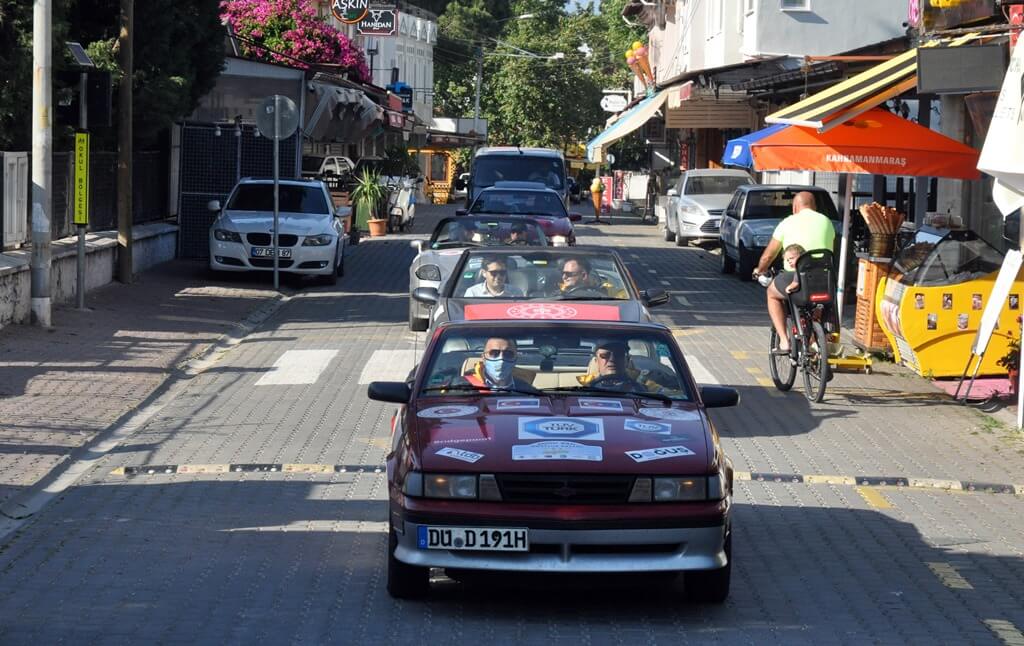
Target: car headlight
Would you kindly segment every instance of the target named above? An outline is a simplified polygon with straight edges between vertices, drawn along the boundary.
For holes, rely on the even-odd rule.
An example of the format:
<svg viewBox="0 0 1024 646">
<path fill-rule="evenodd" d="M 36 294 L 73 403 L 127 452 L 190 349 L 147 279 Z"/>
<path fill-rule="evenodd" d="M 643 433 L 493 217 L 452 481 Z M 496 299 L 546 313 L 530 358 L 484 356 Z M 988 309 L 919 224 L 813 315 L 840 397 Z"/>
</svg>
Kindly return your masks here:
<svg viewBox="0 0 1024 646">
<path fill-rule="evenodd" d="M 415 272 L 416 277 L 422 280 L 437 281 L 441 281 L 441 273 L 439 268 L 435 265 L 422 265 Z"/>
<path fill-rule="evenodd" d="M 770 243 L 772 236 L 769 234 L 765 235 L 755 235 L 751 237 L 755 245 L 760 246 L 766 246 Z"/>
<path fill-rule="evenodd" d="M 219 241 L 241 243 L 242 241 L 239 233 L 223 229 L 214 229 L 214 238 Z"/>
<path fill-rule="evenodd" d="M 477 475 L 437 474 L 423 474 L 423 493 L 425 497 L 432 498 L 465 499 L 477 499 Z"/>
<path fill-rule="evenodd" d="M 698 206 L 692 205 L 683 205 L 680 207 L 680 211 L 685 214 L 692 215 L 696 215 L 701 214 L 702 210 Z"/>
<path fill-rule="evenodd" d="M 551 240 L 554 246 L 567 246 L 567 237 L 560 235 L 551 236 Z"/>
<path fill-rule="evenodd" d="M 629 497 L 629 502 L 681 502 L 690 501 L 721 500 L 724 496 L 724 476 L 720 473 L 713 476 L 675 477 L 658 477 L 654 478 L 642 477 L 637 478 Z"/>
<path fill-rule="evenodd" d="M 326 246 L 331 244 L 334 240 L 334 236 L 327 234 L 318 234 L 320 235 L 306 236 L 301 246 Z"/>
</svg>

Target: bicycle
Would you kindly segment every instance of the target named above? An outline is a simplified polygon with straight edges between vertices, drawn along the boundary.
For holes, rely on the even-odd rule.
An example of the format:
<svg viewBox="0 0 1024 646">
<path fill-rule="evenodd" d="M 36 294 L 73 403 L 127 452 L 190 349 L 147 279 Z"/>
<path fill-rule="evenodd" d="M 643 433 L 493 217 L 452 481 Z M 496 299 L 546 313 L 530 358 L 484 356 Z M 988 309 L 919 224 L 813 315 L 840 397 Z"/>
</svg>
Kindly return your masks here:
<svg viewBox="0 0 1024 646">
<path fill-rule="evenodd" d="M 828 361 L 828 335 L 826 330 L 835 296 L 834 264 L 831 251 L 820 250 L 805 252 L 796 262 L 796 273 L 800 289 L 787 294 L 787 305 L 786 328 L 788 332 L 790 349 L 788 353 L 779 350 L 779 334 L 771 327 L 769 363 L 771 377 L 777 389 L 784 392 L 791 389 L 795 381 L 797 369 L 802 372 L 806 398 L 813 402 L 821 402 L 824 397 L 827 382 L 832 378 Z M 758 278 L 764 288 L 771 284 L 771 277 L 764 275 Z"/>
</svg>

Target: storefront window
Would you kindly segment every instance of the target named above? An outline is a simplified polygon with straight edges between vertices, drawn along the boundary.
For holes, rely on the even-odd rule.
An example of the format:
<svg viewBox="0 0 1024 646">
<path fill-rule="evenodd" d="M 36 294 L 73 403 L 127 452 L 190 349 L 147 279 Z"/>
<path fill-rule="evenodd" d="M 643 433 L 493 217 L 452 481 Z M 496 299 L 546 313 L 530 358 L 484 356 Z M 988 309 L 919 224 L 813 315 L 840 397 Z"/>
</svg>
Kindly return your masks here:
<svg viewBox="0 0 1024 646">
<path fill-rule="evenodd" d="M 430 157 L 430 181 L 442 182 L 447 179 L 446 173 L 447 157 L 442 154 L 432 154 Z"/>
<path fill-rule="evenodd" d="M 919 286 L 951 285 L 977 279 L 998 270 L 1002 262 L 1002 254 L 972 231 L 955 231 L 944 234 L 942 230 L 923 229 L 918 231 L 912 243 L 903 249 L 896 259 L 895 268 L 904 275 L 900 282 Z"/>
</svg>

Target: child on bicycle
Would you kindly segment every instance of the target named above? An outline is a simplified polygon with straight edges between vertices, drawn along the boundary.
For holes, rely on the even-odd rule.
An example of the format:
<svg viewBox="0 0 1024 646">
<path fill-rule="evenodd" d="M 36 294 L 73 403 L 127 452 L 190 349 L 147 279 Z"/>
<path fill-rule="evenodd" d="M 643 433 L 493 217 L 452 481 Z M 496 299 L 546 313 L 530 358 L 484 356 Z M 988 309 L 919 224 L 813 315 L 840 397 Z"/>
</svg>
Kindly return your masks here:
<svg viewBox="0 0 1024 646">
<path fill-rule="evenodd" d="M 784 266 L 796 267 L 796 263 L 800 256 L 805 253 L 805 249 L 800 244 L 792 244 L 784 249 Z M 792 281 L 785 289 L 786 293 L 793 293 L 799 289 L 799 283 L 797 275 L 794 270 Z"/>
</svg>

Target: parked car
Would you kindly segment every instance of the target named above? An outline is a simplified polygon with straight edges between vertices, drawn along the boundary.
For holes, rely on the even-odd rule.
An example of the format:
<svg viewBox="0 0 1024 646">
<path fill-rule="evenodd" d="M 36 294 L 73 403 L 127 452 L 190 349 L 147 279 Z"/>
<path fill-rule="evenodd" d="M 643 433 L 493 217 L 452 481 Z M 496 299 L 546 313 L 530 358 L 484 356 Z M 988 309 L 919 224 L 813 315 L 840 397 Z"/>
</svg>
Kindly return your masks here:
<svg viewBox="0 0 1024 646">
<path fill-rule="evenodd" d="M 581 220 L 583 215 L 568 212 L 561 195 L 539 183 L 504 181 L 480 191 L 467 210 L 457 209 L 456 215 L 470 214 L 475 215 L 521 215 L 530 217 L 539 223 L 554 246 L 572 246 L 576 244 L 575 230 L 572 222 Z"/>
<path fill-rule="evenodd" d="M 302 169 L 301 173 L 302 177 L 319 178 L 348 175 L 355 166 L 351 159 L 345 156 L 337 155 L 320 156 L 314 155 L 304 155 L 302 158 Z"/>
<path fill-rule="evenodd" d="M 278 265 L 281 271 L 319 276 L 326 284 L 334 284 L 344 271 L 344 260 L 347 238 L 341 220 L 349 211 L 347 207 L 334 207 L 325 184 L 319 180 L 281 180 L 279 187 Z M 208 210 L 218 213 L 209 230 L 210 268 L 215 271 L 235 272 L 246 271 L 273 271 L 273 179 L 244 178 L 238 182 L 223 205 L 217 199 L 208 203 Z"/>
<path fill-rule="evenodd" d="M 429 241 L 413 240 L 410 245 L 418 252 L 409 269 L 409 328 L 414 331 L 422 331 L 428 329 L 430 308 L 416 301 L 412 296 L 418 288 L 429 287 L 437 289 L 448 277 L 460 258 L 463 250 L 472 247 L 495 247 L 508 244 L 514 225 L 525 226 L 525 240 L 527 246 L 549 246 L 549 241 L 539 223 L 529 218 L 487 215 L 483 216 L 466 216 L 442 219 L 437 225 Z"/>
<path fill-rule="evenodd" d="M 830 194 L 824 189 L 813 186 L 785 185 L 746 185 L 738 187 L 723 214 L 720 232 L 721 254 L 721 271 L 728 274 L 738 270 L 740 280 L 749 281 L 752 273 L 779 222 L 792 213 L 792 199 L 797 192 L 808 191 L 814 195 L 818 211 L 829 217 L 834 223 L 837 233 L 837 245 L 841 234 L 841 220 Z"/>
<path fill-rule="evenodd" d="M 668 294 L 661 288 L 640 290 L 619 256 L 614 250 L 604 248 L 575 247 L 571 249 L 503 247 L 465 250 L 450 276 L 440 289 L 426 287 L 414 290 L 413 299 L 432 308 L 431 329 L 446 321 L 492 319 L 509 319 L 546 317 L 553 318 L 568 315 L 606 320 L 639 321 L 653 321 L 648 308 L 668 303 Z M 484 281 L 484 262 L 503 261 L 507 268 L 505 283 L 513 288 L 508 296 L 470 296 L 473 289 Z M 584 282 L 571 285 L 564 281 L 563 265 L 570 259 L 583 264 L 588 273 Z"/>
<path fill-rule="evenodd" d="M 429 593 L 429 568 L 443 568 L 455 579 L 468 570 L 562 573 L 683 573 L 686 596 L 695 601 L 723 603 L 729 592 L 731 567 L 733 470 L 706 409 L 737 404 L 739 395 L 733 388 L 697 385 L 669 328 L 649 323 L 518 320 L 444 323 L 430 341 L 421 364 L 408 381 L 370 383 L 367 395 L 374 400 L 399 404 L 387 466 L 389 496 L 387 589 L 394 598 L 420 597 Z M 514 362 L 508 389 L 488 385 L 479 377 L 485 346 L 493 338 L 514 340 L 515 350 L 501 356 Z M 619 374 L 598 371 L 598 361 L 623 360 Z"/>
<path fill-rule="evenodd" d="M 755 184 L 754 180 L 746 171 L 733 169 L 696 169 L 684 172 L 667 192 L 668 200 L 664 225 L 664 237 L 666 241 L 673 241 L 682 248 L 691 242 L 718 241 L 722 212 L 728 204 L 738 186 L 745 184 Z"/>
<path fill-rule="evenodd" d="M 469 182 L 465 183 L 456 182 L 456 189 L 463 185 L 467 191 L 466 205 L 470 205 L 482 190 L 502 182 L 525 182 L 540 183 L 557 193 L 565 206 L 569 205 L 569 196 L 566 167 L 563 153 L 556 150 L 545 148 L 509 147 L 481 147 L 474 156 L 471 164 Z"/>
</svg>

